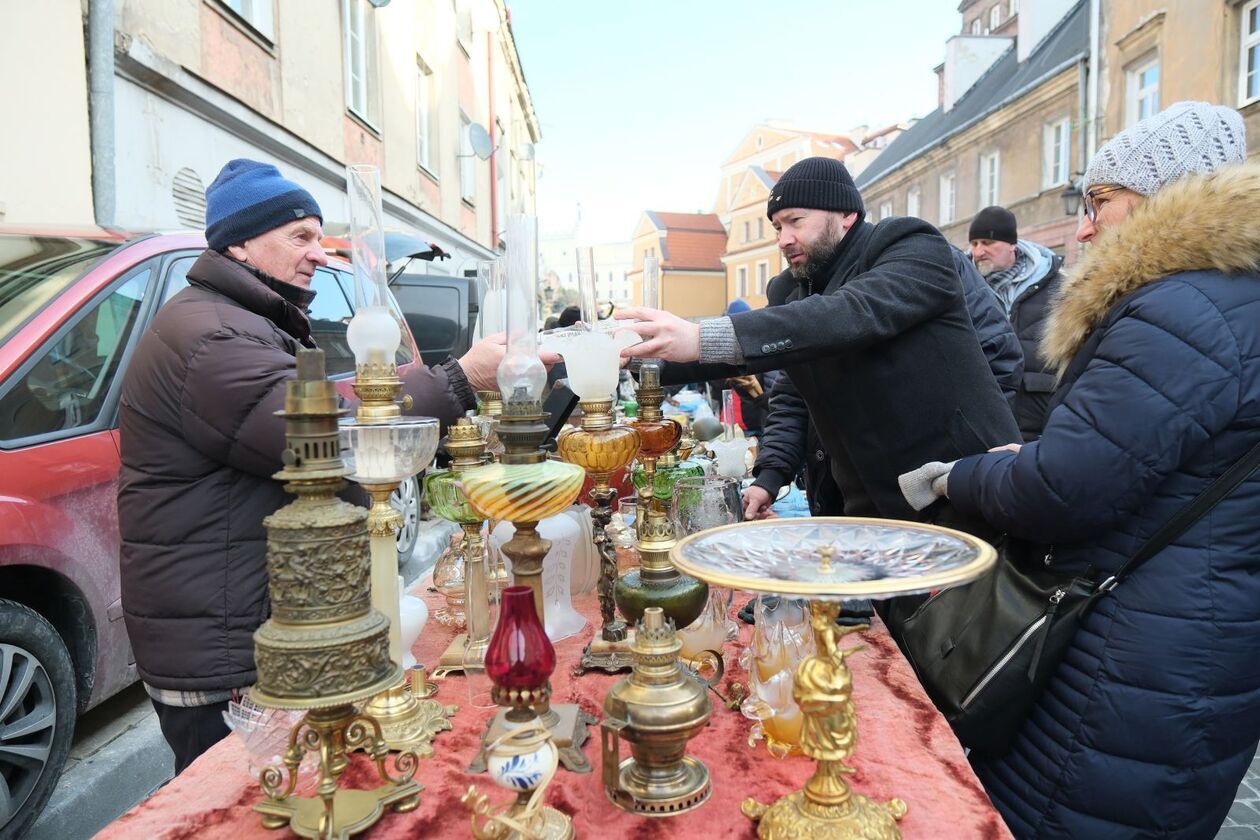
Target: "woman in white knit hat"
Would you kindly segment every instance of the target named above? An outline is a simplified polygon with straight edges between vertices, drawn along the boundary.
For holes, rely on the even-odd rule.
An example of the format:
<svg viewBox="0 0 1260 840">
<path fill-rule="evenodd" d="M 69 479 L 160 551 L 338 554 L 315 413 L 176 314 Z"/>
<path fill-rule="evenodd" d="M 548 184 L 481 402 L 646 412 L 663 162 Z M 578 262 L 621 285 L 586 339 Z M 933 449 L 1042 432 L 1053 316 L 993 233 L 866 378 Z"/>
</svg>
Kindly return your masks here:
<svg viewBox="0 0 1260 840">
<path fill-rule="evenodd" d="M 1090 247 L 1060 292 L 1041 347 L 1061 374 L 1043 435 L 1038 441 L 919 470 L 903 483 L 911 503 L 922 504 L 945 492 L 956 507 L 1016 536 L 1052 546 L 1054 568 L 1101 581 L 1116 572 L 1140 545 L 1260 441 L 1260 168 L 1247 163 L 1243 122 L 1236 110 L 1184 101 L 1118 134 L 1099 150 L 1085 174 L 1085 215 L 1077 236 Z M 1260 741 L 1260 475 L 1253 474 L 1174 541 L 1127 577 L 1090 612 L 1007 754 L 973 758 L 977 773 L 1017 838 L 1214 837 Z"/>
</svg>

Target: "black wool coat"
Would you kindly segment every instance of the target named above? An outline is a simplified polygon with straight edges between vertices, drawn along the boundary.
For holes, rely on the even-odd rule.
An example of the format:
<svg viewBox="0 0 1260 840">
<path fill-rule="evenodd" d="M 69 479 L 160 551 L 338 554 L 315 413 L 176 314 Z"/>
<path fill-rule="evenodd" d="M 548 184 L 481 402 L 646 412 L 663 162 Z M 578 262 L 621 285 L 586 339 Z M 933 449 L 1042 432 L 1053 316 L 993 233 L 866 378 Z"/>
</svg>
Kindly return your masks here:
<svg viewBox="0 0 1260 840">
<path fill-rule="evenodd" d="M 1010 319 L 1023 351 L 1024 364 L 1023 371 L 1014 399 L 1015 416 L 1025 442 L 1037 439 L 1044 428 L 1051 399 L 1057 388 L 1058 380 L 1056 373 L 1040 353 L 1039 347 L 1056 293 L 1060 285 L 1062 258 L 1056 256 L 1046 276 L 1025 289 L 1012 305 Z"/>
<path fill-rule="evenodd" d="M 749 372 L 783 369 L 770 397 L 770 416 L 784 412 L 800 422 L 812 418 L 848 514 L 920 520 L 901 494 L 896 477 L 929 461 L 950 461 L 1019 439 L 1018 427 L 986 359 L 968 313 L 948 243 L 932 225 L 915 218 L 891 218 L 875 224 L 860 221 L 847 234 L 824 281 L 797 280 L 787 271 L 772 280 L 768 289 L 769 307 L 730 316 Z M 792 475 L 767 476 L 763 467 L 756 480 L 784 484 Z M 669 377 L 692 375 L 694 371 L 669 371 Z"/>
</svg>

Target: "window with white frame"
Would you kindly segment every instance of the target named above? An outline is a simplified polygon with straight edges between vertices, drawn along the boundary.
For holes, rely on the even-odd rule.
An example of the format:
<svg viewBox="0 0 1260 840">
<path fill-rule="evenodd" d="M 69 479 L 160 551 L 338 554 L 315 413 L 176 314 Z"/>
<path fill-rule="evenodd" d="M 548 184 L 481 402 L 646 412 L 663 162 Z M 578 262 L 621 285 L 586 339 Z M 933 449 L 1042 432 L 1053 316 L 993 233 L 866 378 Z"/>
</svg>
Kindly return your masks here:
<svg viewBox="0 0 1260 840">
<path fill-rule="evenodd" d="M 748 297 L 748 270 L 746 266 L 739 266 L 736 271 L 737 283 L 737 295 L 742 298 Z"/>
<path fill-rule="evenodd" d="M 476 174 L 475 163 L 477 159 L 473 151 L 470 137 L 471 121 L 467 114 L 460 110 L 460 144 L 459 167 L 460 197 L 471 204 L 475 201 L 476 187 Z"/>
<path fill-rule="evenodd" d="M 756 220 L 756 237 L 759 242 L 764 236 L 764 221 L 763 217 L 759 215 Z"/>
<path fill-rule="evenodd" d="M 1000 157 L 1000 153 L 996 151 L 980 157 L 980 207 L 986 207 L 999 205 Z"/>
<path fill-rule="evenodd" d="M 951 172 L 939 176 L 939 224 L 944 225 L 954 221 L 956 209 L 956 174 Z"/>
<path fill-rule="evenodd" d="M 1127 74 L 1126 95 L 1126 125 L 1130 126 L 1158 112 L 1160 108 L 1160 64 L 1157 56 L 1153 55 L 1134 66 Z"/>
<path fill-rule="evenodd" d="M 893 205 L 891 201 L 885 201 L 880 203 L 879 208 L 879 220 L 890 218 L 893 214 Z"/>
<path fill-rule="evenodd" d="M 1009 0 L 1009 8 L 1008 17 L 1015 16 L 1018 12 L 1019 4 L 1018 0 Z"/>
<path fill-rule="evenodd" d="M 971 22 L 970 33 L 973 35 L 980 35 L 981 33 L 982 22 L 981 22 L 980 18 L 976 18 Z"/>
<path fill-rule="evenodd" d="M 231 10 L 259 34 L 274 43 L 275 39 L 274 30 L 274 15 L 273 0 L 220 0 L 223 6 Z"/>
<path fill-rule="evenodd" d="M 506 134 L 501 120 L 495 119 L 496 139 L 493 153 L 495 166 L 495 195 L 494 202 L 496 210 L 496 222 L 495 227 L 500 236 L 504 236 L 506 231 L 508 212 L 508 177 L 507 152 L 508 144 Z"/>
<path fill-rule="evenodd" d="M 1001 9 L 1000 4 L 996 4 L 990 9 L 989 16 L 989 30 L 995 30 L 1000 26 L 1002 18 L 1001 17 Z"/>
<path fill-rule="evenodd" d="M 377 45 L 377 37 L 374 14 L 366 0 L 343 0 L 343 25 L 345 37 L 345 77 L 347 105 L 350 110 L 374 127 L 379 123 L 379 95 Z"/>
<path fill-rule="evenodd" d="M 765 296 L 768 282 L 768 261 L 761 261 L 756 264 L 756 295 Z"/>
<path fill-rule="evenodd" d="M 907 193 L 907 204 L 906 215 L 909 217 L 919 217 L 921 212 L 921 189 L 917 186 L 912 186 Z"/>
<path fill-rule="evenodd" d="M 419 166 L 430 172 L 434 171 L 433 161 L 436 156 L 433 147 L 435 133 L 432 129 L 433 91 L 433 74 L 427 65 L 417 56 L 417 90 L 416 101 L 417 123 L 417 162 Z"/>
<path fill-rule="evenodd" d="M 1071 119 L 1065 118 L 1043 126 L 1043 167 L 1042 190 L 1065 184 L 1069 181 L 1069 176 L 1071 144 Z"/>
<path fill-rule="evenodd" d="M 751 222 L 746 220 L 743 224 L 743 241 L 746 243 L 750 241 L 751 237 Z"/>
<path fill-rule="evenodd" d="M 1241 8 L 1241 37 L 1239 83 L 1239 105 L 1245 105 L 1260 99 L 1260 0 L 1252 0 Z"/>
</svg>

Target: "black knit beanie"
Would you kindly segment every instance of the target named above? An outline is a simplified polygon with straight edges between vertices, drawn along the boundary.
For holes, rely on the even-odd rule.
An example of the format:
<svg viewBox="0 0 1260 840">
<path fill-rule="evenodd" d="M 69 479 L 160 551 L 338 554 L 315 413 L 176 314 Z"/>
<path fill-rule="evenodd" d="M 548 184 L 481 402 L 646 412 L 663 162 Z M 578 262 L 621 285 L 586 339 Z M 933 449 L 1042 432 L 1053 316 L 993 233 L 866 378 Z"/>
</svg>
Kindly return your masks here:
<svg viewBox="0 0 1260 840">
<path fill-rule="evenodd" d="M 796 163 L 786 170 L 774 186 L 767 203 L 767 216 L 772 219 L 775 213 L 786 208 L 804 208 L 864 214 L 864 205 L 858 189 L 843 163 L 829 157 L 810 157 Z"/>
<path fill-rule="evenodd" d="M 998 206 L 991 206 L 983 209 L 977 213 L 971 224 L 968 236 L 969 241 L 982 239 L 1005 242 L 1013 245 L 1018 243 L 1017 220 L 1013 213 L 1005 208 Z"/>
</svg>

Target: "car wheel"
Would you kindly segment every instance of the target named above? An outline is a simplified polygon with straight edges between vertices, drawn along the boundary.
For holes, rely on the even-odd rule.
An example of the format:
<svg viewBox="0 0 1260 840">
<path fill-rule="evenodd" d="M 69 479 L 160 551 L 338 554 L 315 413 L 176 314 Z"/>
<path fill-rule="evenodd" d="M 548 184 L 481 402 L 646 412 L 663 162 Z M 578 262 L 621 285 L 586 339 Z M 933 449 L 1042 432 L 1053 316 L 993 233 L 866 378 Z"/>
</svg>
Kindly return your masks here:
<svg viewBox="0 0 1260 840">
<path fill-rule="evenodd" d="M 22 837 L 42 810 L 57 784 L 70 749 L 75 723 L 76 693 L 72 663 L 64 642 L 52 625 L 36 612 L 23 605 L 0 598 L 0 837 Z"/>
<path fill-rule="evenodd" d="M 390 505 L 403 516 L 403 523 L 397 535 L 398 562 L 400 567 L 410 558 L 418 537 L 420 514 L 420 493 L 418 477 L 413 476 L 401 482 L 399 487 L 390 495 Z"/>
</svg>

